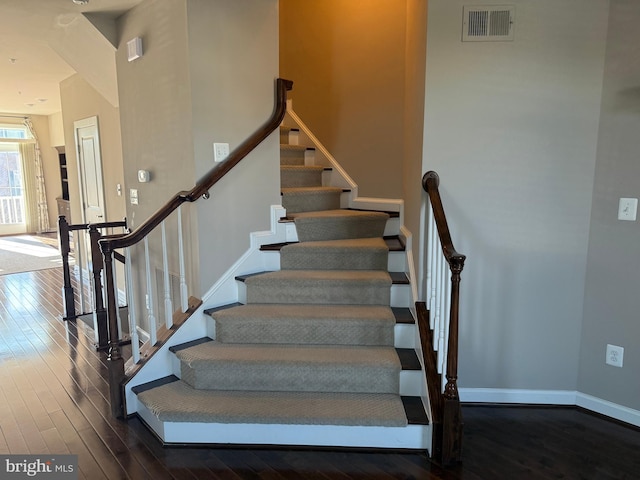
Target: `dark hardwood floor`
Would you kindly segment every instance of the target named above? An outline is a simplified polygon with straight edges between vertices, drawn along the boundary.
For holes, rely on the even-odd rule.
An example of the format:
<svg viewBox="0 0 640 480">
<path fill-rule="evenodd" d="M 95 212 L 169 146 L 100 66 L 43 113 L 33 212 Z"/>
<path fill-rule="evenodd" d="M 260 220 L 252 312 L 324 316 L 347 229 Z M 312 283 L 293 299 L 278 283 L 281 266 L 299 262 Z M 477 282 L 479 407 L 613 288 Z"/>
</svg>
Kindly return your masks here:
<svg viewBox="0 0 640 480">
<path fill-rule="evenodd" d="M 541 408 L 464 406 L 465 438 L 463 464 L 443 471 L 422 453 L 339 451 L 311 451 L 284 449 L 163 448 L 138 420 L 120 421 L 110 418 L 104 353 L 97 353 L 92 345 L 93 332 L 81 322 L 62 322 L 61 273 L 57 268 L 28 273 L 0 276 L 0 454 L 77 454 L 79 459 L 79 478 L 102 479 L 340 479 L 345 480 L 368 479 L 635 479 L 640 478 L 640 431 L 572 408 Z"/>
</svg>

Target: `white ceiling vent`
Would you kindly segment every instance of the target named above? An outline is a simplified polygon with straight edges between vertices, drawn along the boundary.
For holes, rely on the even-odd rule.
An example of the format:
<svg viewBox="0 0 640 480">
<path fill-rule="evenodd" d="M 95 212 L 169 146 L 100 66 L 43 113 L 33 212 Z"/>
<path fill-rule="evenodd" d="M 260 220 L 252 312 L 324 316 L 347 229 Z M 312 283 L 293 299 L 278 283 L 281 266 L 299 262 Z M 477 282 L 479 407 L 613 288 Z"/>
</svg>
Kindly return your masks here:
<svg viewBox="0 0 640 480">
<path fill-rule="evenodd" d="M 513 40 L 513 28 L 515 13 L 515 6 L 487 6 L 489 5 L 479 6 L 463 6 L 463 22 L 462 41 L 509 41 Z"/>
</svg>

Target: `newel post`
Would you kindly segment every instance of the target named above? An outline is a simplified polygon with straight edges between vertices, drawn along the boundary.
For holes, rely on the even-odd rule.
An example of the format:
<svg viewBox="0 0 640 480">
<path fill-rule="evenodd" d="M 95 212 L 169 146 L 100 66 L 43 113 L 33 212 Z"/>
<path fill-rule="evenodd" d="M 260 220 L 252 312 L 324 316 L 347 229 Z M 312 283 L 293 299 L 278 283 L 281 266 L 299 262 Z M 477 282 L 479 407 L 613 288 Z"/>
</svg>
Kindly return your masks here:
<svg viewBox="0 0 640 480">
<path fill-rule="evenodd" d="M 58 243 L 62 259 L 63 279 L 63 286 L 64 306 L 65 308 L 63 320 L 72 320 L 76 319 L 74 291 L 71 281 L 69 262 L 70 247 L 69 236 L 69 225 L 64 215 L 60 215 L 58 218 Z"/>
<path fill-rule="evenodd" d="M 118 335 L 117 298 L 115 293 L 116 289 L 114 284 L 113 265 L 114 252 L 108 242 L 101 242 L 100 244 L 104 259 L 104 273 L 106 290 L 108 327 L 109 337 L 109 346 L 107 359 L 109 372 L 109 381 L 111 412 L 113 417 L 125 417 L 124 398 L 124 392 L 122 384 L 125 377 L 124 370 L 124 360 L 121 353 Z"/>
<path fill-rule="evenodd" d="M 103 297 L 102 273 L 104 264 L 102 254 L 100 250 L 99 241 L 101 237 L 101 233 L 95 225 L 89 224 L 89 232 L 91 248 L 92 273 L 93 277 L 93 286 L 95 313 L 97 321 L 98 349 L 105 349 L 108 345 L 108 329 L 107 312 L 104 306 Z"/>
<path fill-rule="evenodd" d="M 462 449 L 462 440 L 463 422 L 457 383 L 458 374 L 459 298 L 461 272 L 464 266 L 465 256 L 459 254 L 451 257 L 450 263 L 451 275 L 451 299 L 446 379 L 447 379 L 443 395 L 443 424 L 442 447 L 442 464 L 447 465 L 461 461 Z"/>
<path fill-rule="evenodd" d="M 454 399 L 458 399 L 458 389 L 457 385 L 458 371 L 459 306 L 459 299 L 461 272 L 464 266 L 465 256 L 461 255 L 452 258 L 450 263 L 451 275 L 451 301 L 449 331 L 449 339 L 447 361 L 447 370 L 446 375 L 447 381 L 444 392 L 444 398 Z"/>
</svg>

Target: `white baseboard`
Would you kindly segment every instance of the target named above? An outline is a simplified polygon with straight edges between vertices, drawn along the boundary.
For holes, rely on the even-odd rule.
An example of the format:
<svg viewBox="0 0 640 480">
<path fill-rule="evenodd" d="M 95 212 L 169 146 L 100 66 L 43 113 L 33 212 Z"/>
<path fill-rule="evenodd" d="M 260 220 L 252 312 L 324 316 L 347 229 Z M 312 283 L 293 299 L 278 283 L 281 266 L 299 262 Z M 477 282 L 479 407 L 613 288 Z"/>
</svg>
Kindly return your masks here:
<svg viewBox="0 0 640 480">
<path fill-rule="evenodd" d="M 552 390 L 501 389 L 481 388 L 459 388 L 459 394 L 461 402 L 479 403 L 540 404 L 567 405 L 576 405 L 576 391 Z"/>
<path fill-rule="evenodd" d="M 640 411 L 576 391 L 556 390 L 497 389 L 485 388 L 459 388 L 460 402 L 467 403 L 488 403 L 566 405 L 577 406 L 635 426 L 640 426 Z"/>
<path fill-rule="evenodd" d="M 640 426 L 640 411 L 627 407 L 583 393 L 577 392 L 577 398 L 576 405 L 586 409 L 636 426 Z"/>
</svg>

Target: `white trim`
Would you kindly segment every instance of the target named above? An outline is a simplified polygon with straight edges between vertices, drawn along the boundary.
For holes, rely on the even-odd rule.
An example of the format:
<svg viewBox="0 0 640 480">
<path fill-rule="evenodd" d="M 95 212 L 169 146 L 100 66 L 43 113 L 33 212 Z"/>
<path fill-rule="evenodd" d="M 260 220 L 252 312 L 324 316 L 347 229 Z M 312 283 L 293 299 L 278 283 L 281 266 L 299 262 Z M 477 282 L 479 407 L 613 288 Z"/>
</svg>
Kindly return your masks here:
<svg viewBox="0 0 640 480">
<path fill-rule="evenodd" d="M 178 422 L 162 422 L 142 404 L 137 411 L 138 415 L 157 433 L 164 442 L 175 443 L 235 444 L 294 445 L 385 448 L 415 449 L 428 450 L 431 446 L 431 425 L 409 425 L 402 427 L 352 426 L 268 424 L 229 424 Z"/>
<path fill-rule="evenodd" d="M 557 390 L 496 389 L 485 388 L 459 388 L 460 402 L 467 403 L 492 403 L 515 404 L 540 404 L 577 406 L 635 426 L 640 426 L 640 411 L 583 393 L 575 391 Z"/>
<path fill-rule="evenodd" d="M 117 291 L 118 305 L 121 306 L 127 306 L 127 300 L 128 302 L 126 291 L 119 289 Z"/>
<path fill-rule="evenodd" d="M 496 403 L 550 404 L 557 405 L 576 405 L 576 391 L 554 390 L 538 390 L 516 389 L 471 388 L 459 388 L 459 394 L 461 402 Z"/>
<path fill-rule="evenodd" d="M 637 410 L 627 407 L 583 393 L 577 391 L 576 405 L 591 411 L 637 426 L 640 426 L 640 410 Z"/>
</svg>

